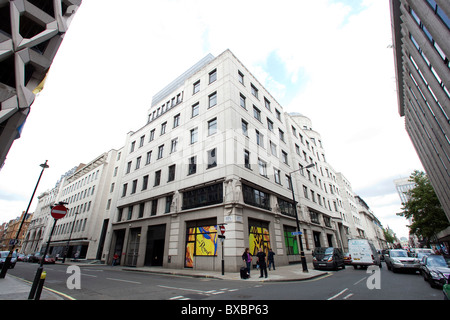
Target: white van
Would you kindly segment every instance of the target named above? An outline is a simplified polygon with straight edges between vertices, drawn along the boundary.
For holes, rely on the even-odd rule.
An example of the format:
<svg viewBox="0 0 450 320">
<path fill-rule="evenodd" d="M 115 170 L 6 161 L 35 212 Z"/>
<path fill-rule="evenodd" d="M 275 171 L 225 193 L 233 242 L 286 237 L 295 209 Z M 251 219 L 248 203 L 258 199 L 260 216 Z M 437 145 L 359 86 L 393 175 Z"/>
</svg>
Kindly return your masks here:
<svg viewBox="0 0 450 320">
<path fill-rule="evenodd" d="M 373 245 L 366 239 L 349 239 L 348 245 L 349 247 L 349 252 L 352 262 L 353 266 L 356 270 L 358 266 L 365 267 L 372 265 L 376 265 L 382 268 L 380 257 L 377 251 Z"/>
</svg>

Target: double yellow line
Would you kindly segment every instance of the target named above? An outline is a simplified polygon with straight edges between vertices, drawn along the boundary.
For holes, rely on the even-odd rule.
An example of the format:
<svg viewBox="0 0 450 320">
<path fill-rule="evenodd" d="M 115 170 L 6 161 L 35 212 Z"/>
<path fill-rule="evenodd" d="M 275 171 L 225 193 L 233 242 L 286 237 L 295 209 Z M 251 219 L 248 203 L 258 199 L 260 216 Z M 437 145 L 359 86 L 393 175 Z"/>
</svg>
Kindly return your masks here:
<svg viewBox="0 0 450 320">
<path fill-rule="evenodd" d="M 69 300 L 76 300 L 76 299 L 66 294 L 50 288 L 48 288 L 44 286 L 43 289 L 47 290 L 61 296 L 66 299 Z M 32 282 L 29 281 L 12 275 L 7 275 L 22 281 L 32 285 Z"/>
</svg>

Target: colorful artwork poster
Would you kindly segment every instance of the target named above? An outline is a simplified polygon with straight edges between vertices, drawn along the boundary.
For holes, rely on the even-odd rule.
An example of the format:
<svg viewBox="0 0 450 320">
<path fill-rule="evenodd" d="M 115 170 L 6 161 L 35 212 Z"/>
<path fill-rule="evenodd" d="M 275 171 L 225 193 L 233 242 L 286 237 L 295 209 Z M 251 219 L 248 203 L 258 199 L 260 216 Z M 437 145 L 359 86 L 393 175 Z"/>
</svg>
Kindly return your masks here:
<svg viewBox="0 0 450 320">
<path fill-rule="evenodd" d="M 258 252 L 260 247 L 261 248 L 262 248 L 265 253 L 268 254 L 268 251 L 270 247 L 270 237 L 268 229 L 264 227 L 252 226 L 250 226 L 249 239 L 249 245 L 250 253 L 255 256 Z"/>
<path fill-rule="evenodd" d="M 216 226 L 209 226 L 205 227 L 198 227 L 196 231 L 196 250 L 195 255 L 200 256 L 216 256 L 217 252 L 217 230 Z"/>
<path fill-rule="evenodd" d="M 187 232 L 187 236 L 185 258 L 185 267 L 193 268 L 194 264 L 194 256 L 217 256 L 217 226 L 204 226 L 202 227 L 196 227 L 188 228 Z"/>
<path fill-rule="evenodd" d="M 285 245 L 287 252 L 288 255 L 295 255 L 299 254 L 297 238 L 297 236 L 293 236 L 291 231 L 285 231 L 284 234 L 285 241 Z"/>
</svg>

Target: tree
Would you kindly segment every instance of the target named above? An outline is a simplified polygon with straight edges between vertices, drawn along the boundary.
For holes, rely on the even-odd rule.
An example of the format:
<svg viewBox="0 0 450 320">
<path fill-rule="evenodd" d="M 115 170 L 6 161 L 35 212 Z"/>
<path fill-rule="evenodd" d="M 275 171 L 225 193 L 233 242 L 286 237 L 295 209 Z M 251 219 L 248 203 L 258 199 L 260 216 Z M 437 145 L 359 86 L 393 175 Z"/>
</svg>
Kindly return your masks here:
<svg viewBox="0 0 450 320">
<path fill-rule="evenodd" d="M 383 229 L 384 234 L 386 242 L 392 244 L 394 244 L 396 240 L 394 236 L 389 233 L 389 231 L 385 229 Z"/>
<path fill-rule="evenodd" d="M 428 178 L 424 172 L 416 170 L 410 175 L 410 181 L 415 183 L 415 187 L 407 192 L 409 199 L 406 203 L 403 203 L 402 212 L 396 214 L 412 220 L 412 224 L 409 226 L 411 233 L 412 233 L 419 237 L 425 238 L 429 241 L 434 238 L 436 234 L 450 225 L 448 220 L 443 210 L 432 186 Z"/>
</svg>

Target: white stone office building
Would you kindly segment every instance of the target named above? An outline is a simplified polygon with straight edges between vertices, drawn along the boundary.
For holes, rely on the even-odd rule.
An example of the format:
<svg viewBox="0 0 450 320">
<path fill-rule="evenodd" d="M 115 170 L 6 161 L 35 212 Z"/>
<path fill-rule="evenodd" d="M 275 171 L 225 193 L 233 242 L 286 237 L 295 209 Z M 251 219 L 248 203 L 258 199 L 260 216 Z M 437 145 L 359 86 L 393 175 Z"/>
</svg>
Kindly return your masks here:
<svg viewBox="0 0 450 320">
<path fill-rule="evenodd" d="M 57 184 L 55 188 L 40 195 L 38 204 L 26 238 L 27 247 L 24 253 L 33 253 L 39 251 L 44 252 L 54 220 L 50 214 L 51 206 L 61 201 L 67 203 L 68 213 L 56 223 L 50 246 L 49 254 L 62 257 L 67 249 L 67 257 L 72 258 L 76 256 L 81 259 L 94 260 L 104 260 L 103 254 L 105 241 L 110 225 L 109 219 L 112 201 L 115 194 L 115 185 L 118 175 L 121 150 L 111 150 L 102 154 L 87 164 L 82 164 L 65 174 Z"/>
<path fill-rule="evenodd" d="M 112 199 L 110 220 L 112 229 L 105 242 L 105 260 L 110 263 L 114 254 L 119 254 L 121 265 L 156 266 L 220 270 L 222 257 L 227 271 L 237 271 L 242 264 L 241 256 L 247 246 L 254 255 L 260 247 L 274 249 L 278 266 L 300 261 L 296 236 L 291 234 L 297 230 L 291 189 L 294 188 L 306 257 L 311 261 L 311 251 L 317 246 L 342 246 L 341 231 L 348 227 L 343 218 L 344 208 L 334 170 L 326 161 L 320 135 L 311 128 L 311 120 L 299 114 L 288 115 L 273 97 L 228 49 L 216 58 L 210 54 L 154 96 L 145 126 L 127 134 L 115 189 L 117 197 Z M 218 238 L 220 224 L 226 224 L 225 240 L 222 244 Z M 315 164 L 311 169 L 301 169 L 310 164 Z"/>
</svg>

